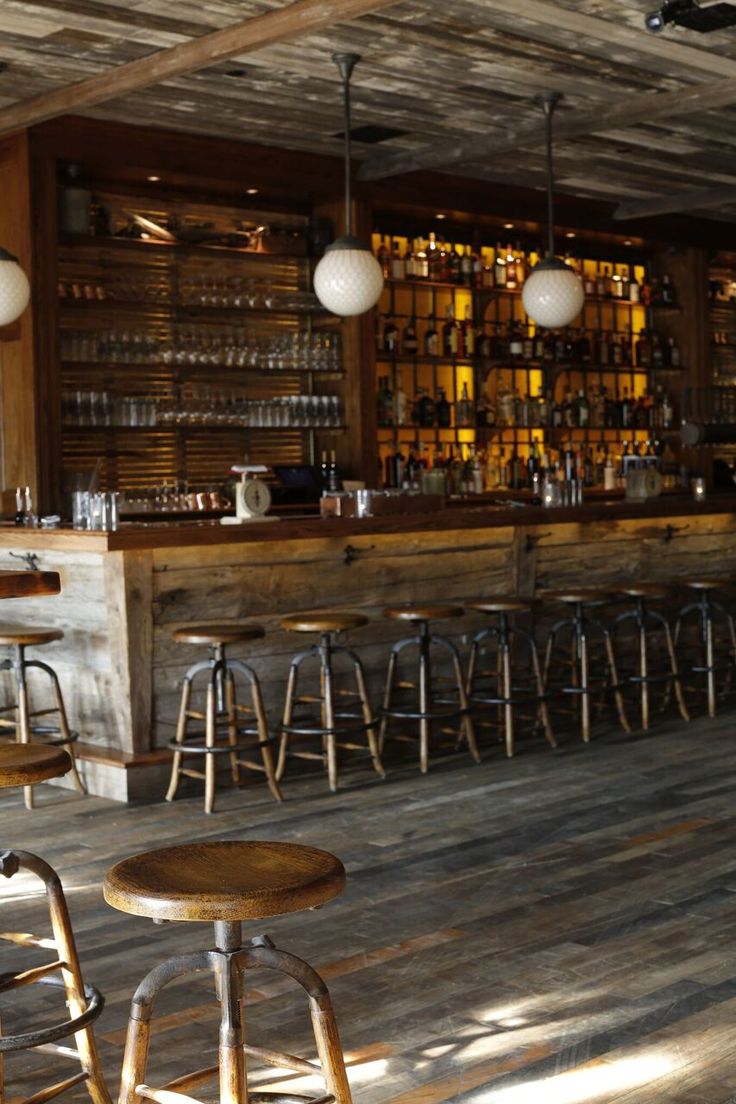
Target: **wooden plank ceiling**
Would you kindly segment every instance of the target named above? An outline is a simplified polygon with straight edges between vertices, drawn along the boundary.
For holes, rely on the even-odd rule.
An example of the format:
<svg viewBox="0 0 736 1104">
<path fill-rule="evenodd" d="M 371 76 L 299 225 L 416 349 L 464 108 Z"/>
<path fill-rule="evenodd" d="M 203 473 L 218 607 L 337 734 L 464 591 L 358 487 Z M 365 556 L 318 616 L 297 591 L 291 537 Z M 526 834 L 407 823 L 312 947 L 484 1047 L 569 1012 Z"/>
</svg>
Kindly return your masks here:
<svg viewBox="0 0 736 1104">
<path fill-rule="evenodd" d="M 354 75 L 354 125 L 382 125 L 405 132 L 378 145 L 356 145 L 365 177 L 379 177 L 420 166 L 529 188 L 544 186 L 543 150 L 536 93 L 551 89 L 565 94 L 555 119 L 560 135 L 556 148 L 558 191 L 622 203 L 635 212 L 638 201 L 663 200 L 712 218 L 736 219 L 736 29 L 709 34 L 670 28 L 657 37 L 644 31 L 643 15 L 657 4 L 652 0 L 407 0 L 290 41 L 134 91 L 81 112 L 92 116 L 332 154 L 340 153 L 341 110 L 339 80 L 329 55 L 336 50 L 356 50 L 364 59 Z M 3 0 L 0 11 L 0 114 L 3 108 L 284 6 L 280 0 Z"/>
</svg>

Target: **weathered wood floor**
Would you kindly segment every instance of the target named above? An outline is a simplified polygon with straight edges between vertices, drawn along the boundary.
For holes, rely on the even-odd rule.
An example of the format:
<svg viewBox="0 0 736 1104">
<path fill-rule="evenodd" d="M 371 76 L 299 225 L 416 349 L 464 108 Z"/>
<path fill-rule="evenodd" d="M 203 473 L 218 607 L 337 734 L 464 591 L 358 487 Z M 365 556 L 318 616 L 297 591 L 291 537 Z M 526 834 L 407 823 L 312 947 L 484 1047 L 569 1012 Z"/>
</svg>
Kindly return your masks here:
<svg viewBox="0 0 736 1104">
<path fill-rule="evenodd" d="M 585 748 L 570 739 L 559 753 L 529 743 L 511 764 L 494 749 L 475 767 L 463 753 L 436 763 L 426 778 L 407 764 L 380 783 L 364 763 L 343 773 L 344 790 L 330 797 L 320 776 L 286 782 L 287 803 L 278 808 L 259 785 L 221 795 L 217 814 L 205 819 L 199 797 L 146 807 L 127 807 L 43 787 L 35 814 L 24 812 L 19 791 L 0 797 L 2 843 L 37 851 L 56 867 L 65 883 L 86 977 L 104 990 L 108 1003 L 96 1030 L 111 1089 L 116 1094 L 129 996 L 146 969 L 167 955 L 210 944 L 210 931 L 203 925 L 160 925 L 111 911 L 101 899 L 100 881 L 111 863 L 138 850 L 191 838 L 274 838 L 307 842 L 336 851 L 346 862 L 350 881 L 345 895 L 321 911 L 284 917 L 266 926 L 275 940 L 311 961 L 330 980 L 357 1100 L 370 1104 L 440 1104 L 576 1104 L 580 1102 L 723 1104 L 736 1098 L 736 751 L 733 712 L 714 721 L 668 722 L 644 738 L 611 732 Z M 211 984 L 199 980 L 172 986 L 160 1003 L 150 1080 L 211 1064 L 218 1039 Z M 286 1051 L 308 1050 L 308 1025 L 300 995 L 273 976 L 253 975 L 248 1023 L 251 1043 L 279 1043 Z M 38 931 L 43 925 L 31 882 L 16 878 L 1 885 L 4 930 Z M 23 1055 L 7 1060 L 9 1101 L 29 1089 L 32 1061 Z M 34 956 L 3 948 L 2 970 Z M 17 1006 L 2 1013 L 5 1032 L 19 1029 Z M 279 1083 L 295 1091 L 306 1083 L 296 1075 Z M 252 1083 L 273 1083 L 273 1076 L 256 1073 Z"/>
</svg>

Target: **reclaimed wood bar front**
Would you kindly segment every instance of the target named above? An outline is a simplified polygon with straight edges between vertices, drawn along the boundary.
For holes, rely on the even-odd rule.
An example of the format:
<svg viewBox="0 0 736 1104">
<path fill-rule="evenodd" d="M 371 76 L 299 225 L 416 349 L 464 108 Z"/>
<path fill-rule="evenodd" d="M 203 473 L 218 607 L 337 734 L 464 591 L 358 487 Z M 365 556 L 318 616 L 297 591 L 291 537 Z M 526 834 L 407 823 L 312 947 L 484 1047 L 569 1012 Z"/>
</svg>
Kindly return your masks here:
<svg viewBox="0 0 736 1104">
<path fill-rule="evenodd" d="M 565 510 L 454 507 L 436 514 L 402 518 L 300 519 L 265 525 L 222 526 L 214 522 L 132 524 L 110 533 L 0 527 L 0 569 L 18 568 L 18 555 L 33 555 L 36 568 L 60 573 L 62 593 L 57 597 L 29 598 L 3 606 L 4 622 L 46 624 L 63 629 L 66 637 L 46 650 L 61 679 L 72 726 L 78 731 L 87 780 L 91 791 L 120 800 L 162 794 L 170 757 L 164 746 L 173 734 L 181 674 L 196 657 L 196 649 L 171 642 L 172 629 L 187 621 L 252 619 L 266 627 L 266 637 L 246 652 L 261 680 L 271 722 L 278 720 L 294 641 L 278 627 L 281 615 L 298 610 L 356 608 L 371 616 L 370 624 L 350 637 L 362 654 L 375 696 L 385 670 L 389 645 L 403 630 L 381 617 L 382 607 L 402 601 L 471 599 L 493 594 L 534 595 L 539 588 L 574 584 L 677 580 L 693 572 L 736 572 L 736 498 L 723 495 L 696 507 L 689 497 L 662 498 L 646 505 L 604 504 Z M 469 615 L 452 627 L 462 643 L 481 621 Z"/>
</svg>

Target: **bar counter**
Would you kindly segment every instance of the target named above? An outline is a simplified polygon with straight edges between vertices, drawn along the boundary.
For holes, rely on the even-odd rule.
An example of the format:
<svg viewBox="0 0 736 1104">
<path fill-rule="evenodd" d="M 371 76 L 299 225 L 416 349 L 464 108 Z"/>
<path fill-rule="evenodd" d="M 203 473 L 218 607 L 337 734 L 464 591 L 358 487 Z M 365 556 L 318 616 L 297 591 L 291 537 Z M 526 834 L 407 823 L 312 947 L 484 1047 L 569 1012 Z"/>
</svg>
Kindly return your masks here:
<svg viewBox="0 0 736 1104">
<path fill-rule="evenodd" d="M 125 523 L 114 533 L 29 529 L 0 524 L 0 569 L 18 569 L 18 556 L 33 556 L 33 568 L 60 573 L 62 594 L 4 603 L 3 621 L 62 627 L 65 639 L 44 649 L 44 655 L 59 673 L 72 726 L 79 732 L 81 755 L 90 791 L 121 800 L 163 795 L 169 757 L 163 745 L 173 736 L 181 674 L 202 653 L 171 641 L 172 630 L 184 622 L 253 619 L 265 627 L 267 637 L 243 654 L 261 677 L 270 720 L 278 719 L 290 658 L 299 642 L 279 629 L 279 617 L 294 610 L 356 608 L 372 616 L 370 624 L 350 637 L 363 656 L 374 697 L 381 683 L 389 643 L 402 634 L 401 628 L 380 618 L 383 606 L 411 600 L 458 601 L 495 593 L 531 596 L 541 587 L 646 580 L 675 580 L 693 573 L 736 573 L 736 493 L 711 496 L 699 505 L 688 495 L 668 495 L 642 503 L 594 501 L 580 507 L 551 510 L 530 506 L 455 504 L 433 514 L 351 519 L 294 518 L 272 522 L 225 526 L 216 521 Z M 470 615 L 452 625 L 461 644 L 482 622 Z"/>
</svg>

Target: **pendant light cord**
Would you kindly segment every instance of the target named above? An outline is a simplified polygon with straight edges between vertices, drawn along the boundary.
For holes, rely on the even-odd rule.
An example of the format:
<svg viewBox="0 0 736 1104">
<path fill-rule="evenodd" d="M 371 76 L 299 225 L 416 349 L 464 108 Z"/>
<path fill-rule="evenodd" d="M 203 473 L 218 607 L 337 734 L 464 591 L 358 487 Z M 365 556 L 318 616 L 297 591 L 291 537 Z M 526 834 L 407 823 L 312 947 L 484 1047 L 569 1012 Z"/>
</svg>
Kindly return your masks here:
<svg viewBox="0 0 736 1104">
<path fill-rule="evenodd" d="M 552 117 L 557 104 L 562 97 L 559 93 L 551 92 L 543 95 L 540 100 L 545 115 L 546 125 L 546 162 L 547 184 L 547 210 L 548 232 L 548 257 L 552 259 L 555 255 L 554 228 L 554 179 L 552 129 Z"/>
<path fill-rule="evenodd" d="M 351 101 L 350 84 L 353 70 L 361 56 L 356 54 L 333 54 L 333 59 L 341 74 L 343 86 L 344 128 L 344 178 L 345 214 L 344 237 L 352 237 L 351 157 Z"/>
</svg>

